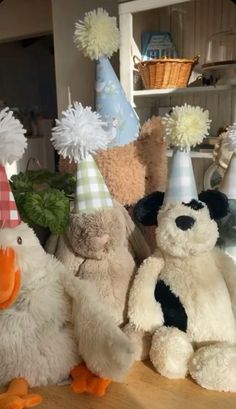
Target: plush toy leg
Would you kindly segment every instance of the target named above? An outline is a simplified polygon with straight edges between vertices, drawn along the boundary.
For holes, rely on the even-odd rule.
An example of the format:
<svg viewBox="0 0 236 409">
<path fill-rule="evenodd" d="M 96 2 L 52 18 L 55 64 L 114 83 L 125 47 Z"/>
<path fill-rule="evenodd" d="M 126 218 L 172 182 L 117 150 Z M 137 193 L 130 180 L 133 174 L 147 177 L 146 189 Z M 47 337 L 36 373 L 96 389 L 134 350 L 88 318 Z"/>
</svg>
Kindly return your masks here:
<svg viewBox="0 0 236 409">
<path fill-rule="evenodd" d="M 1 394 L 0 395 L 0 409 L 21 409 L 34 406 L 40 404 L 42 400 L 41 396 L 32 394 L 28 394 L 28 382 L 23 379 L 14 379 L 10 384 L 6 392 Z"/>
<path fill-rule="evenodd" d="M 162 375 L 166 377 L 176 379 L 180 378 L 184 378 L 187 374 L 188 370 L 188 362 L 190 358 L 193 353 L 193 349 L 191 344 L 186 334 L 178 329 L 173 327 L 166 327 L 162 326 L 153 334 L 152 344 L 150 352 L 150 358 L 156 370 Z"/>
<path fill-rule="evenodd" d="M 135 328 L 132 324 L 128 324 L 123 328 L 123 332 L 128 336 L 132 343 L 134 347 L 135 351 L 135 360 L 138 361 L 149 359 L 149 354 L 151 346 L 151 334 L 140 330 L 135 329 Z"/>
<path fill-rule="evenodd" d="M 85 365 L 86 364 L 81 364 L 77 366 L 71 371 L 72 380 L 73 378 L 72 387 L 73 391 L 77 393 L 81 393 L 86 392 L 99 396 L 104 396 L 106 392 L 107 388 L 111 382 L 111 381 L 107 379 L 103 379 L 92 373 Z"/>
<path fill-rule="evenodd" d="M 228 392 L 236 392 L 236 346 L 228 343 L 218 343 L 213 345 L 203 347 L 195 352 L 189 363 L 189 369 L 191 376 L 195 379 L 198 384 L 207 389 Z"/>
</svg>

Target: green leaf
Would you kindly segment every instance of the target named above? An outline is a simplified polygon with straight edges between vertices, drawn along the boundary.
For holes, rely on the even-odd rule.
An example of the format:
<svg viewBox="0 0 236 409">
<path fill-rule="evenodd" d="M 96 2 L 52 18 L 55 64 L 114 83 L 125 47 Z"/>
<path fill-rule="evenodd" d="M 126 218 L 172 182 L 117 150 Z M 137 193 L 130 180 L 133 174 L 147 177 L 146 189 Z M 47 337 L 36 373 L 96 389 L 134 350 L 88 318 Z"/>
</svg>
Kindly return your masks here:
<svg viewBox="0 0 236 409">
<path fill-rule="evenodd" d="M 53 189 L 54 188 L 64 191 L 65 194 L 68 195 L 75 193 L 76 187 L 76 176 L 73 175 L 68 173 L 63 174 L 61 173 L 55 173 L 51 179 L 50 181 L 50 185 Z"/>
<path fill-rule="evenodd" d="M 59 234 L 63 233 L 67 226 L 69 221 L 69 199 L 65 197 L 64 193 L 59 191 L 55 189 L 48 189 L 44 191 L 34 192 L 28 192 L 25 198 L 24 210 L 28 218 L 34 223 L 39 225 L 43 227 L 48 227 L 52 233 Z"/>
<path fill-rule="evenodd" d="M 46 169 L 41 169 L 37 170 L 29 170 L 25 173 L 28 177 L 33 183 L 34 184 L 39 184 L 46 183 L 50 184 L 50 181 L 51 179 L 54 175 L 54 173 Z"/>
<path fill-rule="evenodd" d="M 21 192 L 36 191 L 43 190 L 51 188 L 57 189 L 63 191 L 67 195 L 71 195 L 75 193 L 76 187 L 76 178 L 74 175 L 67 173 L 63 174 L 58 172 L 53 173 L 45 169 L 41 169 L 39 170 L 27 171 L 27 172 L 12 176 L 10 183 L 13 191 Z"/>
<path fill-rule="evenodd" d="M 33 189 L 33 184 L 28 175 L 21 172 L 17 175 L 13 175 L 11 178 L 10 183 L 12 191 L 23 192 L 32 191 Z"/>
</svg>

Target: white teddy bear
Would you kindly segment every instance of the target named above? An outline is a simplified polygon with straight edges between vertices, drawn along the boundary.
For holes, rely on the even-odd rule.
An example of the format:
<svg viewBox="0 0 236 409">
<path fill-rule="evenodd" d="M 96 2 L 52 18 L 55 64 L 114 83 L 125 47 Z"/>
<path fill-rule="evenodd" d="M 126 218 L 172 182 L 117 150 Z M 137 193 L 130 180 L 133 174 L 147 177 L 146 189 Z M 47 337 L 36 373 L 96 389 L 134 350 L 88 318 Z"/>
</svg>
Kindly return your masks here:
<svg viewBox="0 0 236 409">
<path fill-rule="evenodd" d="M 226 214 L 228 208 L 226 196 L 216 191 L 208 191 L 200 193 L 199 200 L 194 199 L 188 203 L 166 204 L 161 208 L 164 194 L 157 192 L 150 195 L 143 199 L 136 205 L 135 212 L 136 219 L 146 225 L 155 224 L 158 211 L 156 235 L 157 249 L 152 256 L 145 260 L 138 271 L 131 290 L 129 302 L 129 314 L 130 324 L 139 330 L 148 332 L 152 334 L 152 340 L 150 352 L 150 358 L 155 368 L 160 374 L 169 378 L 184 378 L 189 372 L 198 384 L 208 389 L 236 392 L 236 266 L 233 260 L 218 249 L 214 248 L 218 237 L 217 225 L 214 219 L 218 219 Z"/>
</svg>

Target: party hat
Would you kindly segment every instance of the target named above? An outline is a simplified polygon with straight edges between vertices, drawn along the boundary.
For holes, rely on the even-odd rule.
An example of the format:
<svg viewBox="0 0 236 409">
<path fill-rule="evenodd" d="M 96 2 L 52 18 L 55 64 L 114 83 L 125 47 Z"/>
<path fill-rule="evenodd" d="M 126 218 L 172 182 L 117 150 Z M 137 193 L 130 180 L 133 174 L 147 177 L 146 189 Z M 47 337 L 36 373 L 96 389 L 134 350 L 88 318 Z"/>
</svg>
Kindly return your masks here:
<svg viewBox="0 0 236 409">
<path fill-rule="evenodd" d="M 103 120 L 107 123 L 108 130 L 112 130 L 114 137 L 112 146 L 119 146 L 127 144 L 137 139 L 139 128 L 139 120 L 134 110 L 129 102 L 113 69 L 108 58 L 116 51 L 118 50 L 120 38 L 115 17 L 110 17 L 106 11 L 99 7 L 98 10 L 94 10 L 85 14 L 84 21 L 79 21 L 76 25 L 75 35 L 74 39 L 77 47 L 83 51 L 84 55 L 96 60 L 96 110 L 101 116 Z"/>
<path fill-rule="evenodd" d="M 95 162 L 91 155 L 87 155 L 86 158 L 78 163 L 77 178 L 76 201 L 76 212 L 89 212 L 97 209 L 113 207 L 113 203 L 110 194 L 102 176 L 100 172 L 97 167 Z"/>
<path fill-rule="evenodd" d="M 225 144 L 229 151 L 233 152 L 232 156 L 225 174 L 219 188 L 220 191 L 226 194 L 229 199 L 236 199 L 236 123 L 235 123 L 231 126 L 229 126 L 228 131 L 228 135 Z"/>
<path fill-rule="evenodd" d="M 193 107 L 186 104 L 180 107 L 177 106 L 173 108 L 171 114 L 167 114 L 163 121 L 165 125 L 165 132 L 167 141 L 174 147 L 167 187 L 164 198 L 164 204 L 169 203 L 188 202 L 198 197 L 190 153 L 190 147 L 199 144 L 208 133 L 210 125 L 209 115 L 208 111 L 204 111 L 199 107 Z"/>
<path fill-rule="evenodd" d="M 20 224 L 21 220 L 16 205 L 6 174 L 5 167 L 6 163 L 10 164 L 21 158 L 27 145 L 25 136 L 24 135 L 26 131 L 24 130 L 22 125 L 18 120 L 13 117 L 13 112 L 6 108 L 0 111 L 0 228 L 10 228 L 15 227 Z"/>
<path fill-rule="evenodd" d="M 188 203 L 193 199 L 197 199 L 198 197 L 194 175 L 192 165 L 191 158 L 188 151 L 177 147 L 174 151 L 173 156 L 171 163 L 168 183 L 164 198 L 164 203 L 172 203 L 183 202 Z"/>
<path fill-rule="evenodd" d="M 112 139 L 112 134 L 104 129 L 105 124 L 101 119 L 100 115 L 92 111 L 90 107 L 83 108 L 81 104 L 75 102 L 73 106 L 69 106 L 67 110 L 63 112 L 61 121 L 56 120 L 56 127 L 53 128 L 52 137 L 52 141 L 56 150 L 65 158 L 67 157 L 77 163 L 77 183 L 75 201 L 75 211 L 85 213 L 104 208 L 109 208 L 113 207 L 112 199 L 102 176 L 91 154 L 95 153 L 98 149 L 105 149 Z"/>
</svg>

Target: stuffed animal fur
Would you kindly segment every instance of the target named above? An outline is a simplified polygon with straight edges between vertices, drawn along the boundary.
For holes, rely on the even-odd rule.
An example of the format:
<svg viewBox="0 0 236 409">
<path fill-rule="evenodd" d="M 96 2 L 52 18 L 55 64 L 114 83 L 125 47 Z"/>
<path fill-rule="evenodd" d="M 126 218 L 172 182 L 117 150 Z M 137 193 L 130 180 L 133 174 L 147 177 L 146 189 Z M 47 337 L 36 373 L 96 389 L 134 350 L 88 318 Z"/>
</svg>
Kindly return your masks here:
<svg viewBox="0 0 236 409">
<path fill-rule="evenodd" d="M 0 230 L 0 328 L 1 333 L 0 342 L 0 359 L 1 363 L 0 384 L 6 384 L 14 378 L 24 378 L 31 387 L 57 383 L 68 377 L 72 369 L 84 360 L 91 371 L 105 378 L 118 379 L 127 372 L 133 361 L 133 352 L 131 343 L 114 322 L 109 312 L 104 306 L 94 284 L 88 281 L 75 278 L 66 271 L 62 264 L 44 251 L 34 233 L 24 222 L 13 228 L 5 228 Z M 7 402 L 15 403 L 21 398 L 14 396 L 7 396 Z M 69 297 L 68 292 L 72 293 L 74 310 L 72 312 L 72 298 Z M 36 397 L 34 403 L 39 402 L 40 398 Z M 0 396 L 0 403 L 4 406 Z M 96 384 L 99 378 L 95 377 Z M 74 384 L 77 380 L 75 375 Z"/>
<path fill-rule="evenodd" d="M 153 116 L 144 123 L 140 131 L 140 135 L 136 141 L 124 146 L 116 147 L 98 152 L 94 157 L 107 185 L 109 190 L 116 201 L 125 206 L 129 207 L 129 212 L 132 218 L 133 212 L 133 205 L 147 194 L 157 190 L 163 191 L 166 187 L 167 175 L 167 165 L 166 144 L 163 137 L 163 126 L 160 117 Z M 139 226 L 147 242 L 151 249 L 155 249 L 155 233 L 153 227 L 149 227 Z M 76 164 L 60 157 L 59 164 L 59 171 L 66 172 L 76 173 Z"/>
<path fill-rule="evenodd" d="M 12 381 L 7 392 L 0 396 L 0 409 L 31 407 L 40 402 L 40 396 L 28 394 L 28 385 L 37 386 L 60 382 L 71 374 L 73 381 L 73 389 L 78 392 L 86 391 L 100 395 L 104 394 L 110 380 L 98 378 L 100 377 L 119 379 L 133 363 L 134 355 L 131 342 L 116 324 L 101 298 L 94 283 L 74 277 L 61 263 L 44 251 L 34 233 L 26 224 L 21 222 L 7 178 L 4 165 L 20 159 L 26 146 L 26 139 L 20 122 L 13 117 L 13 113 L 6 108 L 0 112 L 0 309 L 0 360 L 1 364 L 0 385 Z M 84 110 L 85 116 L 94 118 L 95 130 L 98 118 L 88 108 Z M 96 141 L 100 144 L 98 136 L 106 136 L 101 129 L 100 135 L 96 132 Z M 83 359 L 87 365 L 77 366 Z M 75 105 L 78 110 L 83 111 L 83 107 Z M 94 245 L 100 245 L 99 240 Z"/>
<path fill-rule="evenodd" d="M 147 194 L 157 190 L 164 190 L 166 185 L 167 175 L 167 165 L 166 146 L 163 136 L 163 126 L 161 122 L 161 118 L 153 116 L 152 118 L 145 122 L 136 141 L 121 147 L 114 147 L 110 149 L 98 152 L 95 156 L 97 164 L 104 178 L 106 184 L 114 199 L 125 206 L 134 204 Z M 60 157 L 59 168 L 60 172 L 67 172 L 76 173 L 76 164 Z"/>
<path fill-rule="evenodd" d="M 236 266 L 233 260 L 218 249 L 214 248 L 218 235 L 217 225 L 214 219 L 222 217 L 227 213 L 228 207 L 226 196 L 219 192 L 211 191 L 199 194 L 199 201 L 193 199 L 190 203 L 166 204 L 162 209 L 163 194 L 157 192 L 140 201 L 135 207 L 135 215 L 137 219 L 145 224 L 155 224 L 158 212 L 156 235 L 157 248 L 153 255 L 143 262 L 137 273 L 130 293 L 128 314 L 131 326 L 137 330 L 150 333 L 152 337 L 150 356 L 153 365 L 160 374 L 169 378 L 184 378 L 189 372 L 196 382 L 207 389 L 236 392 Z M 155 202 L 155 206 L 149 205 Z"/>
<path fill-rule="evenodd" d="M 136 269 L 136 264 L 132 253 L 135 254 L 135 250 L 138 246 L 138 257 L 142 256 L 141 260 L 135 260 L 140 263 L 149 253 L 149 249 L 142 235 L 134 225 L 125 209 L 116 202 L 115 208 L 107 209 L 102 209 L 92 213 L 86 214 L 79 214 L 71 212 L 69 225 L 65 234 L 60 238 L 57 250 L 55 254 L 58 259 L 70 270 L 74 276 L 91 281 L 95 284 L 100 297 L 108 308 L 113 319 L 117 325 L 121 325 L 125 323 L 127 319 L 127 302 L 130 285 Z M 127 236 L 131 244 L 131 251 L 129 250 Z M 126 231 L 131 226 L 133 231 Z"/>
</svg>

